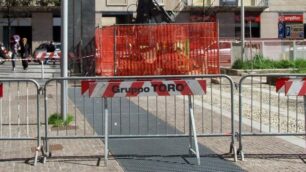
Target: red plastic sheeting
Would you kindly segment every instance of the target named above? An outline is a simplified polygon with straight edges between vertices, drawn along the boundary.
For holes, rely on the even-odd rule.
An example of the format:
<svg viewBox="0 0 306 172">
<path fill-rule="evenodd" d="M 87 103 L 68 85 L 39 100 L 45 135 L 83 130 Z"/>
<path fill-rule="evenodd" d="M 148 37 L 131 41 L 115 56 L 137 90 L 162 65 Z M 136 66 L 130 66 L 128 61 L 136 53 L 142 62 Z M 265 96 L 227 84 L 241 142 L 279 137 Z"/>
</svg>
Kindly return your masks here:
<svg viewBox="0 0 306 172">
<path fill-rule="evenodd" d="M 219 52 L 217 28 L 216 23 L 196 23 L 194 24 L 171 24 L 149 25 L 123 25 L 100 28 L 96 30 L 96 45 L 97 49 L 96 68 L 96 74 L 103 76 L 132 76 L 155 75 L 179 75 L 202 74 L 220 74 L 219 59 Z"/>
</svg>

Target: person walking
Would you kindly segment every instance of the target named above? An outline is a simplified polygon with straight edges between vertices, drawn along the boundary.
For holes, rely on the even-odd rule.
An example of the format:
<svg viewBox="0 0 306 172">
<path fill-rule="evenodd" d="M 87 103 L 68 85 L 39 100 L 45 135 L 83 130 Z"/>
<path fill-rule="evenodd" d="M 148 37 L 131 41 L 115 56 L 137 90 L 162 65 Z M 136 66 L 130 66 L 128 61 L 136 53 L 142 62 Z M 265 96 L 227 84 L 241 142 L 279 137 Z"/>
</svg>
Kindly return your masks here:
<svg viewBox="0 0 306 172">
<path fill-rule="evenodd" d="M 15 63 L 16 65 L 15 59 L 18 55 L 18 51 L 20 50 L 20 46 L 19 43 L 20 39 L 19 35 L 13 35 L 11 38 L 10 45 L 12 53 L 12 58 L 11 56 L 12 64 L 12 71 L 15 71 Z"/>
<path fill-rule="evenodd" d="M 55 49 L 55 47 L 53 43 L 53 41 L 50 41 L 48 46 L 47 47 L 47 53 L 49 53 L 48 57 L 49 55 L 50 56 L 51 53 L 54 53 Z M 47 59 L 46 57 L 44 64 L 48 64 L 50 59 L 49 57 Z"/>
<path fill-rule="evenodd" d="M 28 59 L 30 52 L 30 48 L 28 43 L 27 42 L 27 38 L 22 38 L 21 47 L 20 52 L 22 60 L 22 65 L 24 70 L 27 70 L 28 66 Z"/>
</svg>

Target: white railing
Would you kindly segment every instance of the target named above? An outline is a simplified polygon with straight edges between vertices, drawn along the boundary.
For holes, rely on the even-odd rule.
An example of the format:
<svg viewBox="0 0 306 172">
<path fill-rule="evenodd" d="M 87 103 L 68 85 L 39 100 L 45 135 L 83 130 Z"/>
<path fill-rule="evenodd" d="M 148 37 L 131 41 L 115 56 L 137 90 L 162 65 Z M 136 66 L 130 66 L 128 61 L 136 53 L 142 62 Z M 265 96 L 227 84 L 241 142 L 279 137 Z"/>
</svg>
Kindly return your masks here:
<svg viewBox="0 0 306 172">
<path fill-rule="evenodd" d="M 253 40 L 251 41 L 247 40 L 245 48 L 245 58 L 249 60 L 253 58 L 257 55 L 263 56 L 265 58 L 278 61 L 279 60 L 289 60 L 302 59 L 306 59 L 306 40 Z M 223 64 L 220 66 L 231 66 L 233 62 L 241 57 L 241 46 L 240 42 L 232 41 L 225 41 L 221 40 L 219 45 L 220 49 L 220 62 Z"/>
</svg>

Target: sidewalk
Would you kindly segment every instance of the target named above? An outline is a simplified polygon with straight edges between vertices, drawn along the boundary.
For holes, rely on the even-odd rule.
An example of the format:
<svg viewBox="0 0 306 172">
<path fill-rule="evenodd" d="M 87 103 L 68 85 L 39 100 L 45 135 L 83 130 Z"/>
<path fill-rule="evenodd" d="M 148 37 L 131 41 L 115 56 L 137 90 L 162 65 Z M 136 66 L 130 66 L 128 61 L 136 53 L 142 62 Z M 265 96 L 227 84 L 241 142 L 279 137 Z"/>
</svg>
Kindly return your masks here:
<svg viewBox="0 0 306 172">
<path fill-rule="evenodd" d="M 212 138 L 214 137 L 199 138 L 199 144 L 204 145 L 213 152 L 228 161 L 238 166 L 244 170 L 258 172 L 267 171 L 305 171 L 306 151 L 304 148 L 295 145 L 284 140 L 279 137 L 248 137 L 244 136 L 242 142 L 243 140 L 243 151 L 245 155 L 245 161 L 239 161 L 235 163 L 232 157 L 229 157 L 225 154 L 229 152 L 230 138 Z M 230 119 L 223 116 L 223 127 L 230 129 Z M 214 114 L 213 121 L 220 121 L 220 114 Z M 206 152 L 200 151 L 202 157 L 211 156 Z M 183 132 L 184 130 L 180 124 L 176 124 L 178 130 Z M 194 120 L 199 122 L 202 120 L 201 117 L 196 115 Z M 176 112 L 183 111 L 182 107 L 177 107 Z M 207 125 L 206 124 L 205 131 L 209 131 L 211 126 Z M 218 123 L 214 123 L 214 128 L 219 128 Z M 249 126 L 243 125 L 242 128 L 249 128 Z M 146 107 L 145 102 L 142 106 L 145 110 Z M 178 117 L 177 121 L 185 121 Z M 238 126 L 238 122 L 236 120 L 235 124 L 236 128 Z M 211 120 L 208 116 L 205 120 L 209 121 Z M 236 142 L 237 150 L 239 147 L 238 142 Z M 159 106 L 160 110 L 164 108 Z M 158 103 L 163 104 L 162 101 Z M 290 139 L 291 137 L 285 137 Z M 197 127 L 200 128 L 199 124 Z M 214 164 L 217 165 L 222 165 L 220 164 Z"/>
<path fill-rule="evenodd" d="M 0 141 L 0 172 L 39 172 L 43 171 L 48 172 L 61 171 L 96 172 L 94 171 L 113 172 L 119 172 L 123 171 L 116 160 L 110 159 L 106 168 L 102 159 L 99 167 L 96 161 L 104 155 L 104 143 L 99 139 L 80 139 L 78 140 L 50 140 L 49 143 L 51 147 L 52 157 L 47 159 L 45 164 L 38 162 L 36 166 L 33 166 L 35 152 L 34 152 L 37 142 L 35 141 Z M 16 84 L 10 84 L 10 94 L 11 102 L 9 107 L 8 93 L 5 91 L 5 97 L 1 101 L 1 121 L 1 137 L 9 137 L 9 132 L 14 137 L 35 137 L 37 132 L 36 127 L 36 99 L 34 87 L 29 86 L 28 91 L 29 95 L 25 96 L 25 91 L 18 93 Z M 41 131 L 41 136 L 44 136 L 44 113 L 42 107 L 40 111 Z M 82 120 L 78 120 L 76 125 L 79 126 L 86 124 L 86 131 L 93 131 L 87 121 Z M 49 126 L 49 136 L 61 134 L 62 131 L 53 129 Z M 54 104 L 50 103 L 48 109 L 50 113 L 56 112 L 58 107 Z M 75 130 L 70 131 L 75 132 L 84 133 L 83 128 L 80 127 Z M 43 96 L 40 96 L 40 106 L 43 107 Z M 29 105 L 28 113 L 25 113 L 26 109 L 25 109 L 27 102 Z M 76 118 L 81 119 L 81 114 L 77 112 Z M 24 85 L 20 84 L 20 90 L 24 90 Z M 70 100 L 67 106 L 72 107 L 73 106 Z M 9 115 L 8 108 L 11 108 L 11 116 Z M 26 117 L 28 118 L 29 124 L 26 123 Z M 54 98 L 49 96 L 49 100 Z M 8 91 L 6 87 L 3 90 Z M 20 109 L 18 113 L 16 109 Z M 26 129 L 28 125 L 30 129 Z"/>
<path fill-rule="evenodd" d="M 31 149 L 36 146 L 36 141 L 0 141 L 0 172 L 12 171 L 17 172 L 31 171 L 35 172 L 44 171 L 107 171 L 111 172 L 132 171 L 154 171 L 154 169 L 159 169 L 159 171 L 214 171 L 214 169 L 227 169 L 227 171 L 239 171 L 243 170 L 248 171 L 305 171 L 305 164 L 299 155 L 305 153 L 304 149 L 287 142 L 279 138 L 273 137 L 244 137 L 243 142 L 245 157 L 245 161 L 233 162 L 233 158 L 223 154 L 229 152 L 230 138 L 213 138 L 208 137 L 199 139 L 202 164 L 203 166 L 199 167 L 188 163 L 194 161 L 194 158 L 185 158 L 179 154 L 185 151 L 179 146 L 185 141 L 169 139 L 154 140 L 142 139 L 134 141 L 127 140 L 123 141 L 117 140 L 110 141 L 110 150 L 115 157 L 111 157 L 106 168 L 103 161 L 103 143 L 100 139 L 56 140 L 49 141 L 53 145 L 52 158 L 48 158 L 45 164 L 39 163 L 35 166 L 32 166 L 34 154 Z M 76 112 L 78 120 L 76 126 L 82 126 L 86 125 L 86 132 L 96 132 L 91 126 L 88 118 L 84 118 L 80 110 Z M 56 104 L 49 104 L 49 111 L 56 111 Z M 70 111 L 73 111 L 74 103 L 70 99 L 69 104 Z M 148 114 L 162 121 L 164 119 L 153 113 Z M 50 135 L 64 134 L 59 131 L 53 130 Z M 98 157 L 102 157 L 100 167 L 96 166 Z M 229 125 L 230 123 L 228 118 L 224 117 L 224 124 Z M 182 125 L 178 124 L 176 130 L 182 131 Z M 82 134 L 84 132 L 81 127 L 75 131 Z M 162 154 L 167 156 L 161 157 L 148 155 Z M 31 126 L 30 132 L 35 132 L 35 126 Z M 35 118 L 35 113 L 30 113 L 30 118 Z M 182 113 L 181 107 L 178 107 L 177 113 Z M 146 103 L 139 105 L 145 109 Z M 16 132 L 18 128 L 13 126 L 12 129 Z M 43 121 L 43 112 L 40 112 L 42 121 Z M 31 107 L 30 111 L 34 111 L 35 107 Z M 200 121 L 199 116 L 195 121 Z M 184 119 L 176 119 L 180 122 Z M 101 101 L 96 103 L 101 105 Z M 52 95 L 48 98 L 52 99 Z M 41 96 L 41 102 L 43 101 Z"/>
</svg>

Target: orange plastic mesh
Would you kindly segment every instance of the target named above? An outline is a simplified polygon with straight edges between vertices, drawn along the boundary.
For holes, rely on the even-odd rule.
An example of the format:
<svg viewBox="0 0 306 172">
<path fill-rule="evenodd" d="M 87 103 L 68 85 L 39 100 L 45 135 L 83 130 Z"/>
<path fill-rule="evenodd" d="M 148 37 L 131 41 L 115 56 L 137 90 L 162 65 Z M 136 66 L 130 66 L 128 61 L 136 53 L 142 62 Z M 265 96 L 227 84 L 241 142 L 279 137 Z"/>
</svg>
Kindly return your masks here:
<svg viewBox="0 0 306 172">
<path fill-rule="evenodd" d="M 96 64 L 96 74 L 104 76 L 121 76 L 164 75 L 214 74 L 220 73 L 219 62 L 219 56 L 217 28 L 215 23 L 196 23 L 194 24 L 171 24 L 149 25 L 126 25 L 114 26 L 97 29 L 96 34 L 97 57 Z"/>
</svg>

